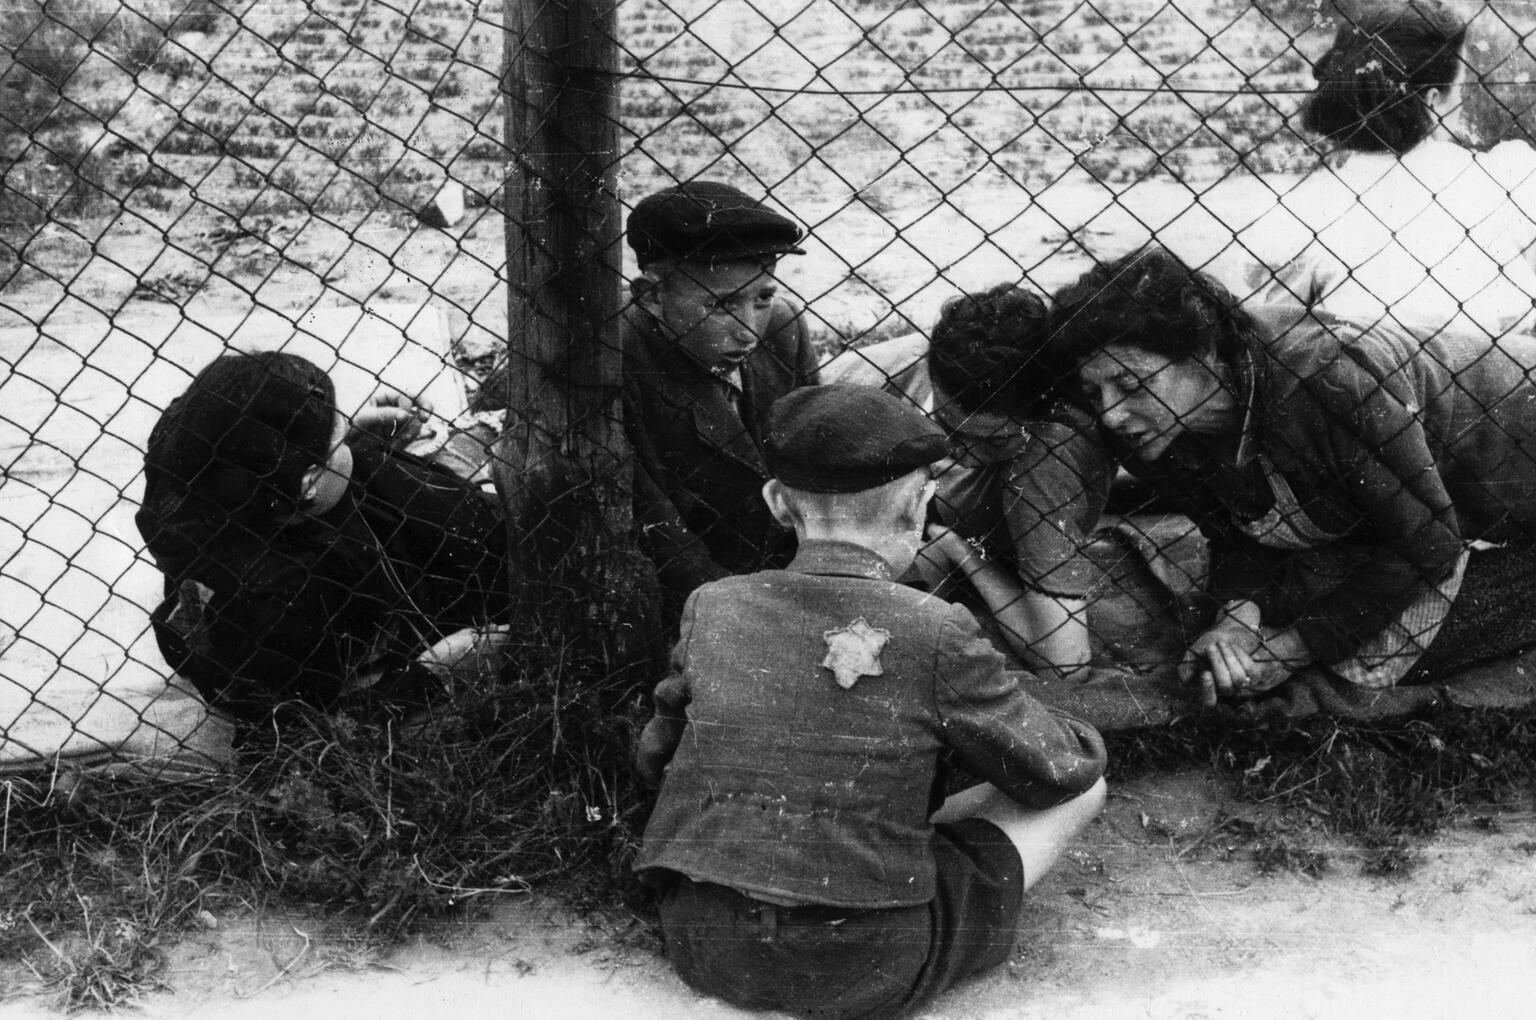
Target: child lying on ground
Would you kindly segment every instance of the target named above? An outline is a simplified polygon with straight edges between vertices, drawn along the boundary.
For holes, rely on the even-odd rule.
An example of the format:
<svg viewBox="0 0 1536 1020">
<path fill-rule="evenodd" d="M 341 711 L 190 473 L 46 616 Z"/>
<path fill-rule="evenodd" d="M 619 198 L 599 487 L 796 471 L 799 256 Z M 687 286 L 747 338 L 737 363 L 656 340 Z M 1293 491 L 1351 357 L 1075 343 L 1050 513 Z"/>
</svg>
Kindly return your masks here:
<svg viewBox="0 0 1536 1020">
<path fill-rule="evenodd" d="M 635 867 L 657 885 L 668 957 L 687 983 L 741 1006 L 835 1017 L 892 1016 L 1007 958 L 1024 894 L 1103 806 L 1104 746 L 1092 727 L 1053 712 L 1024 694 L 966 610 L 895 582 L 915 559 L 933 486 L 931 469 L 949 450 L 942 432 L 911 404 L 869 387 L 821 386 L 797 390 L 774 405 L 764 445 L 772 475 L 763 492 L 775 517 L 798 534 L 798 554 L 788 569 L 722 579 L 697 589 L 687 603 L 670 675 L 657 687 L 655 716 L 642 735 L 638 765 L 661 790 Z M 986 782 L 954 796 L 932 813 L 942 750 Z"/>
<path fill-rule="evenodd" d="M 135 522 L 166 579 L 167 599 L 153 616 L 156 637 L 170 665 L 193 682 L 211 706 L 252 724 L 264 721 L 284 702 L 299 701 L 330 709 L 350 700 L 374 707 L 420 707 L 441 693 L 455 667 L 479 662 L 507 640 L 503 629 L 483 626 L 502 617 L 507 589 L 505 525 L 496 500 L 453 475 L 400 451 L 382 438 L 409 442 L 420 424 L 414 408 L 398 398 L 377 399 L 350 423 L 337 408 L 332 380 L 316 365 L 289 353 L 227 354 L 203 369 L 157 422 L 146 449 L 146 495 Z"/>
</svg>

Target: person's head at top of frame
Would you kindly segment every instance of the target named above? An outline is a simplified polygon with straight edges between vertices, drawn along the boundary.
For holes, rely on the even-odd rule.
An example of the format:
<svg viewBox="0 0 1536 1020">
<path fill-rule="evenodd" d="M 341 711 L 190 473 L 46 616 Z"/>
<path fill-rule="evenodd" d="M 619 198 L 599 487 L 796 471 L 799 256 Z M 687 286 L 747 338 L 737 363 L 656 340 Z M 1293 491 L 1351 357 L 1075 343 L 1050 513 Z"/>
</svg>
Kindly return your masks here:
<svg viewBox="0 0 1536 1020">
<path fill-rule="evenodd" d="M 1240 434 L 1243 414 L 1236 385 L 1238 364 L 1259 340 L 1255 321 L 1217 280 L 1188 266 L 1165 249 L 1153 245 L 1095 267 L 1058 293 L 1050 338 L 1060 357 L 1076 366 L 1076 383 L 1081 402 L 1126 454 L 1149 462 L 1158 460 L 1183 436 L 1235 437 Z"/>
<path fill-rule="evenodd" d="M 352 451 L 346 441 L 349 420 L 338 410 L 333 382 L 322 369 L 300 356 L 281 352 L 226 354 L 199 371 L 183 394 L 174 401 L 154 431 L 146 458 L 146 473 L 191 502 L 191 509 L 242 519 L 282 523 L 304 512 L 321 515 L 341 503 L 353 471 Z"/>
<path fill-rule="evenodd" d="M 1049 418 L 1061 392 L 1064 369 L 1049 340 L 1050 310 L 1040 294 L 1021 286 L 1006 282 L 984 291 L 961 294 L 946 301 L 930 334 L 927 365 L 934 390 L 936 417 L 960 446 L 972 446 L 995 437 L 1005 439 L 1018 435 L 1020 423 Z"/>
<path fill-rule="evenodd" d="M 766 335 L 779 289 L 776 273 L 780 256 L 804 253 L 799 244 L 804 233 L 794 221 L 726 183 L 695 180 L 651 194 L 637 204 L 627 220 L 627 239 L 636 256 L 640 275 L 630 283 L 634 299 L 689 356 L 709 373 L 723 377 L 739 369 Z"/>
<path fill-rule="evenodd" d="M 1389 0 L 1366 7 L 1342 24 L 1330 49 L 1312 68 L 1317 87 L 1302 109 L 1302 129 L 1326 139 L 1340 149 L 1404 154 L 1430 137 L 1449 134 L 1448 124 L 1460 108 L 1466 66 L 1461 54 L 1467 34 L 1466 21 L 1440 0 Z"/>
</svg>

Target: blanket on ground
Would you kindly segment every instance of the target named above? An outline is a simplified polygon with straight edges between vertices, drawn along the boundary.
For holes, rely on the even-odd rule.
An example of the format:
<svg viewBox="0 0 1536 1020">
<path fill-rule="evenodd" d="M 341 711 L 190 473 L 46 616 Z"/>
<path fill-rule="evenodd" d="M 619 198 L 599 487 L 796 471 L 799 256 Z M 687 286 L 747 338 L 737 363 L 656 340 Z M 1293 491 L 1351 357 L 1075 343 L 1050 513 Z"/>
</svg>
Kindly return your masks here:
<svg viewBox="0 0 1536 1020">
<path fill-rule="evenodd" d="M 0 628 L 0 775 L 43 770 L 56 774 L 84 771 L 170 781 L 205 775 L 227 763 L 231 755 L 231 733 L 228 722 L 209 712 L 194 690 L 173 677 L 168 683 L 163 666 L 156 668 L 127 657 L 117 663 L 110 676 L 90 676 L 60 662 L 53 653 Z"/>
</svg>

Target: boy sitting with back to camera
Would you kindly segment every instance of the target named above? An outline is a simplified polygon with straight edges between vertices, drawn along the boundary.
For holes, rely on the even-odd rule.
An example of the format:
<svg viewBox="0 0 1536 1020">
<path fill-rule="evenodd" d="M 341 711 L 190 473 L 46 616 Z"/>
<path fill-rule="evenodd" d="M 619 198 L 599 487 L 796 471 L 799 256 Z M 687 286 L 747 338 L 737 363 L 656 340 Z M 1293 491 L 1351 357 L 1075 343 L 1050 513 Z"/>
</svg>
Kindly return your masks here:
<svg viewBox="0 0 1536 1020">
<path fill-rule="evenodd" d="M 893 1016 L 1008 957 L 1023 896 L 1103 807 L 1105 750 L 1097 731 L 1025 695 L 967 611 L 897 582 L 919 554 L 935 464 L 949 452 L 943 432 L 914 406 L 870 387 L 817 385 L 780 399 L 769 419 L 764 448 L 773 474 L 763 493 L 775 517 L 798 534 L 798 553 L 789 568 L 724 579 L 699 588 L 687 602 L 669 676 L 656 689 L 655 715 L 642 734 L 637 760 L 644 778 L 661 787 L 635 867 L 657 886 L 667 954 L 685 982 L 740 1006 L 842 1017 Z M 950 797 L 935 814 L 941 751 L 984 782 Z"/>
<path fill-rule="evenodd" d="M 636 455 L 635 514 L 643 547 L 655 564 L 674 619 L 686 594 L 707 581 L 786 563 L 793 550 L 793 536 L 771 517 L 760 493 L 767 474 L 760 448 L 764 423 L 774 401 L 795 388 L 817 382 L 816 357 L 800 307 L 781 295 L 775 273 L 781 255 L 802 254 L 798 224 L 728 184 L 697 180 L 659 191 L 643 199 L 629 216 L 626 233 L 641 272 L 631 283 L 633 301 L 623 320 L 625 426 Z"/>
</svg>

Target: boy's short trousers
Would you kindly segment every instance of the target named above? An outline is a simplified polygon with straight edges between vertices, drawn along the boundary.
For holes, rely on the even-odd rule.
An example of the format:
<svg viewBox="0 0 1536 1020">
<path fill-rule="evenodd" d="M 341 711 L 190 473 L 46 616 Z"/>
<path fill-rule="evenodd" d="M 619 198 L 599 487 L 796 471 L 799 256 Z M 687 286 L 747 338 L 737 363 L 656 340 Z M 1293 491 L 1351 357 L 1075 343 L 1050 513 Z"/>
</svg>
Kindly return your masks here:
<svg viewBox="0 0 1536 1020">
<path fill-rule="evenodd" d="M 787 1011 L 819 1018 L 891 1017 L 972 975 L 1005 961 L 1011 948 L 1022 901 L 1023 875 L 1017 849 L 996 826 L 979 818 L 936 827 L 932 845 L 937 867 L 937 893 L 930 903 L 913 907 L 869 910 L 823 906 L 775 907 L 726 887 L 673 876 L 663 891 L 659 907 L 667 954 L 680 976 L 694 988 L 749 1009 Z"/>
</svg>

